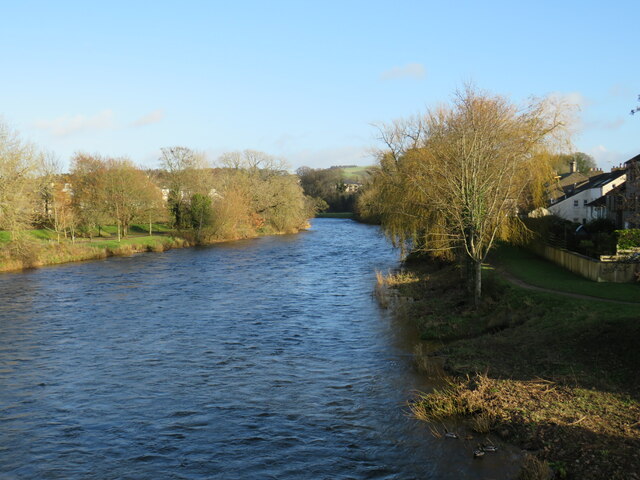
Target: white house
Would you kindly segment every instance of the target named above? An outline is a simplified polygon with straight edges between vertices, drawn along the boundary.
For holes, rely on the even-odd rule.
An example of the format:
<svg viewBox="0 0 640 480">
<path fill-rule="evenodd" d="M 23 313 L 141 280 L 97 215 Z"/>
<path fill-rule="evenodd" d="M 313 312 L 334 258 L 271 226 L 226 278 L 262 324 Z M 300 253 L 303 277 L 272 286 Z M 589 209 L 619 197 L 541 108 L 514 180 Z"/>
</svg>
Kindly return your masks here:
<svg viewBox="0 0 640 480">
<path fill-rule="evenodd" d="M 612 189 L 624 183 L 626 179 L 626 172 L 623 170 L 616 170 L 611 172 L 599 174 L 592 177 L 586 182 L 575 189 L 572 194 L 548 207 L 549 211 L 554 214 L 567 220 L 579 223 L 586 223 L 596 218 L 594 210 L 588 206 L 590 203 L 608 193 Z"/>
</svg>

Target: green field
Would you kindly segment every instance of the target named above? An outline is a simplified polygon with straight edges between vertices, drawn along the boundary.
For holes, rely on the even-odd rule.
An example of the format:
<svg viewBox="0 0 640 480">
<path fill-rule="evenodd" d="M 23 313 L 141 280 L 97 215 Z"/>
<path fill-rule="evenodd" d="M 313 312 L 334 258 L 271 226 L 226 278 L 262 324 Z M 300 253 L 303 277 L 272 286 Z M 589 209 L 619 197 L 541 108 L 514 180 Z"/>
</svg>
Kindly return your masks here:
<svg viewBox="0 0 640 480">
<path fill-rule="evenodd" d="M 357 166 L 353 167 L 341 168 L 344 174 L 345 180 L 352 181 L 356 181 L 361 182 L 365 180 L 369 177 L 369 171 L 374 167 L 370 166 Z"/>
</svg>

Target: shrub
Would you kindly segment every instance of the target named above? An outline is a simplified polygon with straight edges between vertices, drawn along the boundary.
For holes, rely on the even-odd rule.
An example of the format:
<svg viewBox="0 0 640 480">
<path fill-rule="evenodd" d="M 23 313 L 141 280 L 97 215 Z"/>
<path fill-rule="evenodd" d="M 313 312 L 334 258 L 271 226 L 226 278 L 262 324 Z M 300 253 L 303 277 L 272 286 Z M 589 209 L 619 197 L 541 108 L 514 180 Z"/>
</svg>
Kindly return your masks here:
<svg viewBox="0 0 640 480">
<path fill-rule="evenodd" d="M 640 247 L 640 229 L 629 229 L 625 230 L 616 230 L 615 232 L 617 239 L 617 245 L 619 249 L 629 249 L 633 248 Z"/>
</svg>

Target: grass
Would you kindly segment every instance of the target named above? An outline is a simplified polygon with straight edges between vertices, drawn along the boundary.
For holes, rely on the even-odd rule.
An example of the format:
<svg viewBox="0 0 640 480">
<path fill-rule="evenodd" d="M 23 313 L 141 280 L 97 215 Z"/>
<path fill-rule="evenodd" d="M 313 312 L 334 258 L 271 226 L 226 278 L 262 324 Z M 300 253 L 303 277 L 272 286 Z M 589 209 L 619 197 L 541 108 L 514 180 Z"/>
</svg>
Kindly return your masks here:
<svg viewBox="0 0 640 480">
<path fill-rule="evenodd" d="M 398 316 L 415 319 L 430 348 L 418 349 L 421 364 L 441 364 L 453 376 L 443 388 L 417 397 L 410 407 L 417 418 L 436 424 L 464 416 L 471 435 L 484 435 L 488 432 L 536 453 L 536 458 L 526 460 L 521 478 L 548 478 L 550 465 L 558 478 L 629 478 L 629 472 L 640 471 L 640 370 L 640 350 L 636 344 L 640 334 L 640 310 L 637 306 L 604 302 L 524 289 L 510 284 L 495 270 L 485 269 L 483 304 L 475 310 L 469 303 L 456 266 L 427 262 L 406 266 L 406 272 L 381 280 L 397 296 L 412 299 L 405 302 L 388 301 Z M 500 249 L 501 261 L 519 273 L 526 271 L 530 278 L 537 276 L 559 291 L 588 294 L 593 291 L 586 281 L 522 251 Z M 605 284 L 609 287 L 598 296 L 623 300 L 636 285 Z"/>
<path fill-rule="evenodd" d="M 12 245 L 9 232 L 0 231 L 0 242 L 4 243 L 4 248 L 0 249 L 0 271 L 6 271 L 78 261 L 98 259 L 118 255 L 130 255 L 136 253 L 148 251 L 160 252 L 173 248 L 191 245 L 189 241 L 172 235 L 172 231 L 167 225 L 155 224 L 153 229 L 160 234 L 148 236 L 148 224 L 131 225 L 129 232 L 130 236 L 117 240 L 117 230 L 115 226 L 109 226 L 102 228 L 101 237 L 87 238 L 77 237 L 75 242 L 62 237 L 60 243 L 57 242 L 57 235 L 54 231 L 47 229 L 34 229 L 27 232 L 28 240 L 21 249 L 16 250 Z"/>
<path fill-rule="evenodd" d="M 559 291 L 615 300 L 640 302 L 640 284 L 599 282 L 594 282 L 575 274 L 524 249 L 507 245 L 501 245 L 492 255 L 492 261 L 495 261 L 516 277 L 532 285 Z"/>
<path fill-rule="evenodd" d="M 369 170 L 373 167 L 367 166 L 357 166 L 344 168 L 341 170 L 344 172 L 345 180 L 354 181 L 361 181 L 369 176 Z"/>
<path fill-rule="evenodd" d="M 170 238 L 166 236 L 152 235 L 154 236 L 132 237 L 123 238 L 119 243 L 117 239 L 111 239 L 107 240 L 97 239 L 85 244 L 92 248 L 101 248 L 114 250 L 122 247 L 126 245 L 130 246 L 153 247 L 158 244 L 170 243 Z"/>
</svg>

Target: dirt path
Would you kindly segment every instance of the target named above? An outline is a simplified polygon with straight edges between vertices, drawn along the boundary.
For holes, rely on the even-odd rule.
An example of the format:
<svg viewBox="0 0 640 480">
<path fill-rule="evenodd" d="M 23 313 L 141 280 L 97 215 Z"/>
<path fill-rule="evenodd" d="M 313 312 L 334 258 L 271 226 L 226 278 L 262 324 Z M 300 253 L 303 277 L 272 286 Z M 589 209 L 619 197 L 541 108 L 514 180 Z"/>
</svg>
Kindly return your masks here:
<svg viewBox="0 0 640 480">
<path fill-rule="evenodd" d="M 610 303 L 628 305 L 635 305 L 640 306 L 640 302 L 633 302 L 609 299 L 587 295 L 561 291 L 537 286 L 528 283 L 518 278 L 500 266 L 495 264 L 491 264 L 501 276 L 511 283 L 522 288 L 530 290 L 543 292 L 575 298 L 582 299 L 593 300 Z"/>
</svg>

